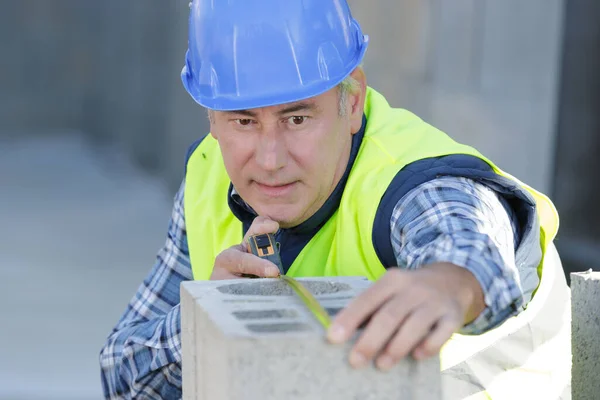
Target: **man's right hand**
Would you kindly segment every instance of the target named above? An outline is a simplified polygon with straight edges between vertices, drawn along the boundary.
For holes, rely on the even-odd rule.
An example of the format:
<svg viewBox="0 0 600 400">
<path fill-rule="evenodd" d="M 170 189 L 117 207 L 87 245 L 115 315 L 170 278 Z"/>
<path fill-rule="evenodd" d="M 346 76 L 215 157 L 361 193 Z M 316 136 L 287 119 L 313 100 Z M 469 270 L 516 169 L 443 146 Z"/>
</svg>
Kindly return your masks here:
<svg viewBox="0 0 600 400">
<path fill-rule="evenodd" d="M 245 275 L 254 275 L 260 277 L 275 277 L 279 276 L 279 269 L 274 263 L 256 256 L 248 251 L 248 238 L 253 235 L 262 234 L 275 233 L 279 228 L 278 223 L 265 217 L 260 216 L 255 219 L 245 235 L 242 243 L 231 247 L 223 251 L 216 257 L 214 267 L 211 275 L 210 280 L 218 280 L 242 278 Z"/>
</svg>

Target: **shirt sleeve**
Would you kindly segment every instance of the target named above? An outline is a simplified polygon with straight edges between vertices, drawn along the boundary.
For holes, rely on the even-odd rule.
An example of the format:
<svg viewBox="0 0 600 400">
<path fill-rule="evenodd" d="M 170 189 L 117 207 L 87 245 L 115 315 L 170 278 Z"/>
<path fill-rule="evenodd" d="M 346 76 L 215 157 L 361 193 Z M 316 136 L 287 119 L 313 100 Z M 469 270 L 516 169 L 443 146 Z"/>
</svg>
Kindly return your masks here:
<svg viewBox="0 0 600 400">
<path fill-rule="evenodd" d="M 165 245 L 158 253 L 154 267 L 137 290 L 117 324 L 108 337 L 100 353 L 101 379 L 105 399 L 130 399 L 134 398 L 153 399 L 181 399 L 182 376 L 181 372 L 180 307 L 179 287 L 182 281 L 191 280 L 192 276 L 183 211 L 183 196 L 185 184 L 183 182 L 175 197 Z"/>
<path fill-rule="evenodd" d="M 519 241 L 517 218 L 503 198 L 487 186 L 466 178 L 456 177 L 441 177 L 423 184 L 410 191 L 395 205 L 391 220 L 391 241 L 398 265 L 402 268 L 413 269 L 436 262 L 448 262 L 469 270 L 477 279 L 483 290 L 486 308 L 476 319 L 461 329 L 461 334 L 481 334 L 497 326 L 524 308 L 523 294 L 515 261 L 515 249 Z"/>
</svg>

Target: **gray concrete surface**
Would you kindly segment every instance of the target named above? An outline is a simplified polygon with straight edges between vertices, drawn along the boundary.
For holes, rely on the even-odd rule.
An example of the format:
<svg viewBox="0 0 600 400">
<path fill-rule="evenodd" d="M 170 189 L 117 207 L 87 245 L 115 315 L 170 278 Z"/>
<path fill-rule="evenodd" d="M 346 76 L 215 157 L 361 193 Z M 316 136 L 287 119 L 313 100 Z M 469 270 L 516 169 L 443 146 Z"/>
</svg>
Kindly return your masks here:
<svg viewBox="0 0 600 400">
<path fill-rule="evenodd" d="M 493 160 L 502 168 L 540 190 L 548 192 L 552 184 L 555 146 L 555 118 L 558 96 L 563 29 L 564 0 L 461 0 L 449 2 L 444 0 L 414 1 L 373 1 L 349 0 L 353 13 L 371 39 L 365 62 L 368 82 L 385 95 L 392 105 L 409 109 L 458 140 L 475 147 Z"/>
<path fill-rule="evenodd" d="M 156 252 L 164 241 L 173 196 L 154 180 L 137 173 L 122 155 L 109 148 L 100 153 L 91 150 L 79 134 L 71 132 L 28 136 L 26 141 L 16 135 L 6 135 L 0 142 L 0 304 L 0 400 L 64 399 L 83 400 L 101 399 L 98 355 L 104 340 L 143 278 L 153 265 Z"/>
<path fill-rule="evenodd" d="M 554 190 L 554 199 L 561 216 L 561 229 L 557 243 L 562 258 L 568 268 L 566 272 L 584 271 L 590 268 L 600 271 L 600 215 L 597 206 L 600 202 L 600 187 L 596 184 L 597 180 L 596 171 L 600 170 L 600 157 L 596 154 L 600 146 L 600 81 L 600 23 L 600 2 L 590 2 L 583 0 L 566 1 L 564 49 L 562 64 L 561 104 L 557 114 L 557 136 L 556 172 Z"/>
<path fill-rule="evenodd" d="M 537 188 L 547 192 L 551 184 L 554 156 L 554 125 L 563 30 L 564 0 L 516 0 L 402 1 L 380 0 L 372 2 L 349 0 L 353 13 L 372 40 L 365 61 L 369 82 L 386 95 L 392 105 L 410 109 L 458 139 L 477 147 L 501 166 Z M 55 0 L 51 6 L 40 0 L 11 0 L 0 15 L 0 32 L 9 38 L 5 57 L 8 61 L 6 72 L 0 76 L 0 127 L 76 127 L 98 138 L 118 142 L 142 166 L 169 180 L 176 187 L 181 155 L 190 142 L 206 133 L 207 126 L 203 111 L 185 94 L 179 76 L 184 61 L 187 39 L 188 1 L 147 0 L 143 2 Z"/>
<path fill-rule="evenodd" d="M 287 285 L 279 279 L 266 279 L 258 281 L 225 281 L 185 282 L 182 286 L 182 317 L 183 397 L 187 400 L 353 399 L 362 400 L 404 399 L 409 400 L 423 399 L 432 400 L 441 399 L 441 377 L 439 356 L 419 363 L 407 357 L 385 374 L 372 365 L 362 370 L 352 369 L 346 361 L 353 341 L 341 346 L 328 345 L 324 337 L 324 329 Z M 328 278 L 299 278 L 329 313 L 334 314 L 371 283 L 364 278 L 342 277 Z"/>
<path fill-rule="evenodd" d="M 373 1 L 349 0 L 353 12 L 371 39 L 365 62 L 369 83 L 386 95 L 392 105 L 407 108 L 464 143 L 475 146 L 507 171 L 554 198 L 562 218 L 559 248 L 568 270 L 585 270 L 596 257 L 600 223 L 589 224 L 590 215 L 598 220 L 595 210 L 599 194 L 592 183 L 599 163 L 594 151 L 598 146 L 598 62 L 600 5 L 584 0 L 483 0 Z M 6 0 L 0 14 L 0 34 L 3 38 L 3 72 L 0 76 L 0 130 L 78 128 L 97 141 L 116 143 L 141 167 L 166 181 L 172 191 L 179 185 L 186 147 L 209 131 L 204 111 L 185 93 L 179 77 L 187 47 L 188 1 L 147 0 L 142 2 L 57 0 Z"/>
<path fill-rule="evenodd" d="M 572 400 L 593 400 L 598 398 L 600 390 L 600 344 L 597 340 L 600 336 L 600 272 L 589 271 L 571 274 L 572 306 L 572 351 L 573 355 L 572 372 Z"/>
</svg>

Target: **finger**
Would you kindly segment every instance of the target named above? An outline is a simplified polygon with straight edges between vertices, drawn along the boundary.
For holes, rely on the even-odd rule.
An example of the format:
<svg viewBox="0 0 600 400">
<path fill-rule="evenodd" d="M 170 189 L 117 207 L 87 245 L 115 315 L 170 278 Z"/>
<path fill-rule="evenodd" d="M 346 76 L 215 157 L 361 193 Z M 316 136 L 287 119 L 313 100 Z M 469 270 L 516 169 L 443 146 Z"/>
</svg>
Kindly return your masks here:
<svg viewBox="0 0 600 400">
<path fill-rule="evenodd" d="M 347 340 L 361 324 L 387 301 L 393 296 L 399 285 L 402 277 L 399 273 L 404 271 L 397 270 L 397 273 L 390 270 L 379 280 L 355 298 L 343 309 L 338 313 L 332 322 L 327 334 L 328 340 L 333 343 L 341 343 Z"/>
<path fill-rule="evenodd" d="M 243 242 L 244 250 L 247 251 L 247 247 L 248 239 L 251 236 L 263 234 L 273 233 L 277 232 L 279 228 L 279 224 L 277 222 L 270 219 L 268 217 L 258 216 L 253 221 L 251 225 L 248 230 L 244 236 Z"/>
<path fill-rule="evenodd" d="M 447 342 L 460 326 L 460 323 L 455 318 L 449 317 L 443 317 L 438 320 L 430 334 L 417 347 L 413 353 L 413 357 L 418 360 L 421 360 L 432 356 L 438 353 L 443 345 Z"/>
<path fill-rule="evenodd" d="M 253 275 L 243 275 L 245 274 L 237 275 L 231 274 L 230 272 L 222 268 L 215 268 L 217 269 L 213 269 L 213 272 L 210 277 L 209 280 L 220 280 L 241 279 L 245 279 L 254 278 L 257 276 Z"/>
<path fill-rule="evenodd" d="M 385 303 L 371 318 L 366 328 L 354 346 L 350 354 L 350 363 L 353 367 L 358 368 L 365 366 L 384 348 L 390 339 L 398 329 L 413 307 L 413 300 L 404 296 L 395 296 Z"/>
<path fill-rule="evenodd" d="M 279 269 L 274 263 L 246 252 L 240 251 L 234 248 L 230 248 L 225 250 L 218 255 L 215 261 L 215 268 L 221 268 L 226 270 L 235 275 L 248 274 L 255 275 L 261 277 L 275 277 L 279 276 Z"/>
<path fill-rule="evenodd" d="M 428 305 L 424 305 L 419 308 L 415 309 L 406 319 L 399 329 L 395 336 L 391 340 L 384 351 L 378 358 L 376 362 L 377 367 L 382 370 L 389 370 L 412 350 L 428 336 L 433 326 L 440 318 L 443 311 L 438 307 Z"/>
<path fill-rule="evenodd" d="M 213 268 L 213 271 L 210 277 L 210 280 L 220 280 L 235 279 L 239 279 L 242 277 L 235 275 L 231 274 L 228 270 L 221 268 Z"/>
</svg>

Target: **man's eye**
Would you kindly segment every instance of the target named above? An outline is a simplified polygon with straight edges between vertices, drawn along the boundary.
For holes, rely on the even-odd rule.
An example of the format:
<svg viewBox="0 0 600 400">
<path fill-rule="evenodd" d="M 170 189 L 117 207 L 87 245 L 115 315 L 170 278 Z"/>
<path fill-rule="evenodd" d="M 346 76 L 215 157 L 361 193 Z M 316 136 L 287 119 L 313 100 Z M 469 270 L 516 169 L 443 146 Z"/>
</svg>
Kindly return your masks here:
<svg viewBox="0 0 600 400">
<path fill-rule="evenodd" d="M 250 119 L 238 119 L 237 118 L 236 123 L 240 125 L 245 126 L 251 125 L 253 121 Z"/>
<path fill-rule="evenodd" d="M 288 118 L 288 122 L 293 125 L 300 125 L 304 123 L 307 119 L 307 117 L 303 116 L 293 116 Z"/>
</svg>

